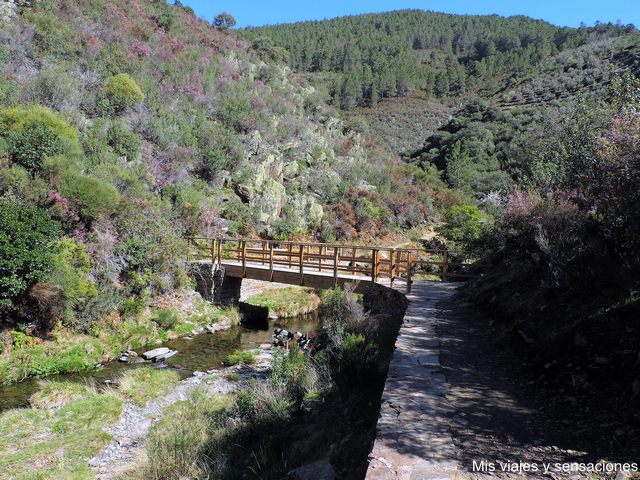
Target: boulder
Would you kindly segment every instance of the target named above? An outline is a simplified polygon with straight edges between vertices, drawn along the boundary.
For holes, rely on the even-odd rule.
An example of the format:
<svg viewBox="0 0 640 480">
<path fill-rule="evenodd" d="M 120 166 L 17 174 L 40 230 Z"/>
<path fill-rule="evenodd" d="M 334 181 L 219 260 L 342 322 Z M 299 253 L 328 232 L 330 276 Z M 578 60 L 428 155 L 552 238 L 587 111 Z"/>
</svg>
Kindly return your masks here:
<svg viewBox="0 0 640 480">
<path fill-rule="evenodd" d="M 170 352 L 170 349 L 165 347 L 160 347 L 162 348 L 157 348 L 143 353 L 142 355 L 146 360 L 154 359 L 160 355 L 164 355 Z"/>
<path fill-rule="evenodd" d="M 178 353 L 178 352 L 173 350 L 169 350 L 169 351 L 163 354 L 154 357 L 153 360 L 155 362 L 163 361 L 168 359 L 172 357 Z"/>
<path fill-rule="evenodd" d="M 303 466 L 291 471 L 288 476 L 289 480 L 335 480 L 336 476 L 334 467 L 331 464 L 328 459 L 322 459 Z"/>
</svg>

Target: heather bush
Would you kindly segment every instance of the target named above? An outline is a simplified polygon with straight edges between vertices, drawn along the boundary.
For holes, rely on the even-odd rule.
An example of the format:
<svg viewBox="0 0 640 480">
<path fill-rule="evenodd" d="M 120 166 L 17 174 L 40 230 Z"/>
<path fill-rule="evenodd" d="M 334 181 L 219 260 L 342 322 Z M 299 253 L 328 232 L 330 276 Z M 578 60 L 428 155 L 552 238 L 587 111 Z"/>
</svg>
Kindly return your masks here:
<svg viewBox="0 0 640 480">
<path fill-rule="evenodd" d="M 17 201 L 5 198 L 0 198 L 0 306 L 11 306 L 14 300 L 26 290 L 29 286 L 43 278 L 52 269 L 54 262 L 54 243 L 60 234 L 59 226 L 49 215 L 45 210 L 23 204 Z"/>
</svg>

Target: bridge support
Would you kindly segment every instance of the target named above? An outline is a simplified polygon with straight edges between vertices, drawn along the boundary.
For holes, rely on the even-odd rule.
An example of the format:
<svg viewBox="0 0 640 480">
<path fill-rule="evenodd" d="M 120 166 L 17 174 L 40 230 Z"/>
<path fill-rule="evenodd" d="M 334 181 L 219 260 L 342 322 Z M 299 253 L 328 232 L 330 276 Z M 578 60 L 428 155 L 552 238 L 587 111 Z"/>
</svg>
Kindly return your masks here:
<svg viewBox="0 0 640 480">
<path fill-rule="evenodd" d="M 207 301 L 228 305 L 233 304 L 237 304 L 240 298 L 242 282 L 242 278 L 225 275 L 225 268 L 217 264 L 205 263 L 192 263 L 190 267 L 190 275 L 196 282 L 196 291 Z"/>
</svg>

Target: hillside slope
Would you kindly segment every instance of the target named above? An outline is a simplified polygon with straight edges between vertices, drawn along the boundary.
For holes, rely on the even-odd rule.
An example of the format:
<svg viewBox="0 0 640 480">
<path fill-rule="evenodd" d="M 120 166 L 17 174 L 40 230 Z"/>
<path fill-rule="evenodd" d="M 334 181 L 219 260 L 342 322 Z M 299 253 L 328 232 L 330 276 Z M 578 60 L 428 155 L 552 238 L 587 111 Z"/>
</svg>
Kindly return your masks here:
<svg viewBox="0 0 640 480">
<path fill-rule="evenodd" d="M 551 68 L 569 68 L 585 64 L 583 56 L 574 57 L 571 52 L 582 47 L 595 45 L 590 53 L 594 53 L 605 44 L 634 31 L 634 26 L 601 24 L 591 28 L 564 28 L 522 16 L 514 17 L 455 15 L 416 10 L 401 10 L 387 13 L 351 16 L 322 21 L 296 23 L 245 29 L 242 33 L 245 37 L 265 43 L 264 37 L 289 53 L 290 65 L 299 72 L 332 72 L 336 74 L 332 89 L 334 102 L 345 110 L 358 105 L 374 106 L 380 99 L 406 95 L 413 90 L 420 90 L 439 98 L 463 96 L 473 92 L 487 98 Z M 562 52 L 569 52 L 560 59 L 561 65 L 550 65 L 549 60 Z"/>
<path fill-rule="evenodd" d="M 0 274 L 9 280 L 0 283 L 0 298 L 5 306 L 17 305 L 34 283 L 46 281 L 63 290 L 66 319 L 88 329 L 93 319 L 119 308 L 128 296 L 143 296 L 172 289 L 183 282 L 184 236 L 216 234 L 319 237 L 326 240 L 386 235 L 391 229 L 410 228 L 430 220 L 446 189 L 438 177 L 407 165 L 387 151 L 343 126 L 305 81 L 278 60 L 275 49 L 252 47 L 232 32 L 216 28 L 194 16 L 190 9 L 166 4 L 163 0 L 103 1 L 42 0 L 35 2 L 6 2 L 0 30 L 0 194 L 2 234 L 21 229 L 25 236 L 0 253 Z M 31 236 L 23 221 L 26 213 L 42 227 Z M 25 257 L 17 263 L 14 250 L 26 246 Z M 35 259 L 33 245 L 50 245 Z M 5 310 L 4 315 L 14 316 L 17 311 Z"/>
</svg>

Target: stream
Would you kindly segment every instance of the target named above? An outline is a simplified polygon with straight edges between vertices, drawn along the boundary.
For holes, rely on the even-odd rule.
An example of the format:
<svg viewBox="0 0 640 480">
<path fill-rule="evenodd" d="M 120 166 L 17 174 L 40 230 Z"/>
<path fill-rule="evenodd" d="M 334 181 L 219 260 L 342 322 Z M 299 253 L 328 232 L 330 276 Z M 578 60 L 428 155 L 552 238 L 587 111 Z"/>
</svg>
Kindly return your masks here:
<svg viewBox="0 0 640 480">
<path fill-rule="evenodd" d="M 168 359 L 165 366 L 148 362 L 141 364 L 122 363 L 116 360 L 105 364 L 100 369 L 67 374 L 50 375 L 44 378 L 51 380 L 60 380 L 82 382 L 93 382 L 97 385 L 107 385 L 106 381 L 113 380 L 126 370 L 143 366 L 152 366 L 158 368 L 175 368 L 184 379 L 192 375 L 194 371 L 205 371 L 220 368 L 228 356 L 236 350 L 256 349 L 260 344 L 272 343 L 272 332 L 274 328 L 281 327 L 293 332 L 298 331 L 312 335 L 319 330 L 320 324 L 317 311 L 307 315 L 286 319 L 270 321 L 268 330 L 258 330 L 239 325 L 227 330 L 214 333 L 203 333 L 190 338 L 180 338 L 161 345 L 179 351 L 176 355 Z M 0 386 L 0 412 L 13 408 L 29 407 L 28 399 L 37 389 L 39 379 L 28 379 L 11 385 Z M 158 347 L 154 346 L 136 351 L 140 353 Z"/>
</svg>

